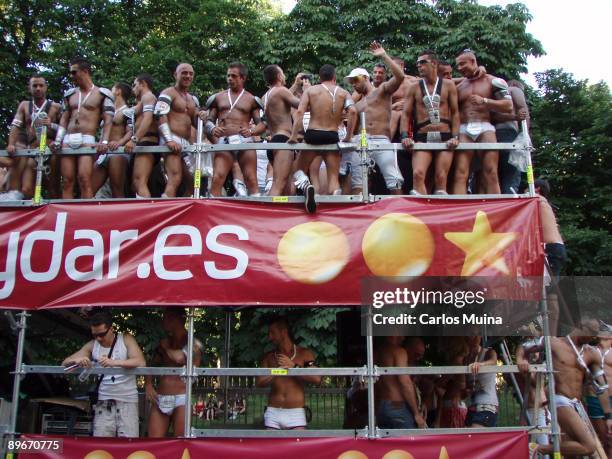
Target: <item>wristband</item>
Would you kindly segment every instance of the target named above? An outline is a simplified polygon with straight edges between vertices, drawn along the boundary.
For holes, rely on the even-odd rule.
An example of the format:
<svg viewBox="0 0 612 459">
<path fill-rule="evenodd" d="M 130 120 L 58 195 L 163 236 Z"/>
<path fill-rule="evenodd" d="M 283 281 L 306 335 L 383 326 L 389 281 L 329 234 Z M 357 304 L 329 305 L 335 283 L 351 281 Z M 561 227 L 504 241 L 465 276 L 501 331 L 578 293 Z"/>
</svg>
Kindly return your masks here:
<svg viewBox="0 0 612 459">
<path fill-rule="evenodd" d="M 215 125 L 212 121 L 208 120 L 205 124 L 205 129 L 207 134 L 211 135 L 215 127 Z"/>
<path fill-rule="evenodd" d="M 51 123 L 50 126 L 51 129 L 56 131 L 56 133 L 59 129 L 59 125 L 56 123 Z"/>
<path fill-rule="evenodd" d="M 484 105 L 488 105 L 489 99 L 487 98 L 483 98 Z"/>
<path fill-rule="evenodd" d="M 404 131 L 402 133 L 401 131 L 400 137 L 402 140 L 405 139 L 409 138 L 408 132 Z"/>
<path fill-rule="evenodd" d="M 64 137 L 66 133 L 66 129 L 62 126 L 59 126 L 56 133 L 55 141 L 57 144 L 61 144 Z"/>
<path fill-rule="evenodd" d="M 167 143 L 173 141 L 172 134 L 169 126 L 168 123 L 164 123 L 159 126 L 159 131 L 166 142 Z"/>
<path fill-rule="evenodd" d="M 101 144 L 106 145 L 108 145 L 109 141 L 107 140 L 103 140 L 102 139 Z"/>
</svg>

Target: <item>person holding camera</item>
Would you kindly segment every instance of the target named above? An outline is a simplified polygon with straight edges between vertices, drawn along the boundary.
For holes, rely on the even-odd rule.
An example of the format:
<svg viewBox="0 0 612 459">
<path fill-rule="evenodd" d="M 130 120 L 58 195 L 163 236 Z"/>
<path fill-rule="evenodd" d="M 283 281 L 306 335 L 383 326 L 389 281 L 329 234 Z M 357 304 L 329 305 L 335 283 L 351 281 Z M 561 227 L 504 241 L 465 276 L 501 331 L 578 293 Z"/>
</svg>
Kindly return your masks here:
<svg viewBox="0 0 612 459">
<path fill-rule="evenodd" d="M 93 437 L 139 437 L 138 408 L 138 395 L 135 375 L 114 375 L 101 375 L 96 379 L 95 388 L 90 394 L 94 414 Z M 106 311 L 93 312 L 89 318 L 90 331 L 93 339 L 86 343 L 80 350 L 64 359 L 62 363 L 67 369 L 79 367 L 88 368 L 98 365 L 106 368 L 110 367 L 131 368 L 141 367 L 146 365 L 144 356 L 134 337 L 126 333 L 120 333 L 113 330 L 113 320 L 111 314 Z"/>
</svg>

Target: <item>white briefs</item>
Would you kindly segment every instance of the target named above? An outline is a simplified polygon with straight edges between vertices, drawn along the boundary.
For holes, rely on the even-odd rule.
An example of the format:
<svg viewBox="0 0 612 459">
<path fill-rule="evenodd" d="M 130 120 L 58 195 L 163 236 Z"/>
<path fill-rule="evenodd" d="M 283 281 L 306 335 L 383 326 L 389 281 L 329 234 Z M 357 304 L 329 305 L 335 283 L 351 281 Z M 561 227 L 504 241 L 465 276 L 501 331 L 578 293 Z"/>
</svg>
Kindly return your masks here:
<svg viewBox="0 0 612 459">
<path fill-rule="evenodd" d="M 304 408 L 295 408 L 289 409 L 272 407 L 268 406 L 265 411 L 264 416 L 264 423 L 266 428 L 271 429 L 294 429 L 298 427 L 306 427 L 307 425 L 306 416 Z"/>
</svg>

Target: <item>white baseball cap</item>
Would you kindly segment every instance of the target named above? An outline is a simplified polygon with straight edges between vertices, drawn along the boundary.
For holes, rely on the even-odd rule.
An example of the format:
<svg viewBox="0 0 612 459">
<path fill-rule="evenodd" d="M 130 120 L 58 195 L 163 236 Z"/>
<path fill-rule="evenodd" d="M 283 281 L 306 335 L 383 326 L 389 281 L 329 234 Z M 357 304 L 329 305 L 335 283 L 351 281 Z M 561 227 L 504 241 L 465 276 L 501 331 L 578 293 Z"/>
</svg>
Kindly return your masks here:
<svg viewBox="0 0 612 459">
<path fill-rule="evenodd" d="M 357 76 L 365 76 L 369 78 L 370 76 L 367 70 L 363 68 L 354 68 L 350 73 L 349 75 L 344 78 L 344 81 L 350 84 L 351 83 L 351 79 Z"/>
</svg>

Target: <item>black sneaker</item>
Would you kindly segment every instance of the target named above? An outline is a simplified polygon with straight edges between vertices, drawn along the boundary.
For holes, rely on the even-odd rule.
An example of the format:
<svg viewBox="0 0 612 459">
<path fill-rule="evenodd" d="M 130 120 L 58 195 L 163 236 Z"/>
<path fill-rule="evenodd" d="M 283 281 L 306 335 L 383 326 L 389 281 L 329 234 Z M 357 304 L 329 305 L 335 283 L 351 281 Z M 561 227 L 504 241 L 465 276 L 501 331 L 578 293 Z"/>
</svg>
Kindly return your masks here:
<svg viewBox="0 0 612 459">
<path fill-rule="evenodd" d="M 304 189 L 305 203 L 305 207 L 307 212 L 312 214 L 316 212 L 316 207 L 317 205 L 315 199 L 315 190 L 314 185 L 310 184 Z"/>
</svg>

